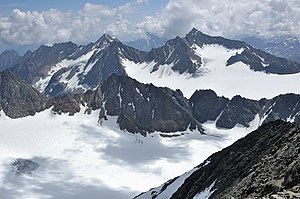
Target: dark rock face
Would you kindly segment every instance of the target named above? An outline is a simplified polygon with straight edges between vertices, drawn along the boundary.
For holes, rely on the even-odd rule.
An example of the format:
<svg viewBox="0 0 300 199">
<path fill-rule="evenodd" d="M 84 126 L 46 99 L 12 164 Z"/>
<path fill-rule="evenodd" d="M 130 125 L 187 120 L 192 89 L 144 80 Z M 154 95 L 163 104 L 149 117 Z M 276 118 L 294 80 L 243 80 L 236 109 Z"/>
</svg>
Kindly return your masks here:
<svg viewBox="0 0 300 199">
<path fill-rule="evenodd" d="M 197 130 L 203 133 L 202 124 L 193 116 L 192 107 L 188 99 L 184 98 L 180 90 L 174 91 L 168 88 L 158 88 L 151 84 L 150 85 L 140 83 L 126 76 L 118 76 L 117 74 L 113 74 L 100 86 L 95 90 L 90 90 L 82 94 L 69 93 L 57 96 L 49 100 L 47 104 L 47 109 L 53 106 L 52 110 L 58 114 L 65 113 L 72 115 L 79 111 L 83 106 L 88 114 L 92 110 L 100 109 L 99 118 L 100 125 L 109 116 L 117 116 L 117 122 L 120 128 L 132 133 L 138 133 L 142 134 L 149 133 L 156 131 L 168 133 L 173 132 L 184 131 L 188 129 L 193 130 Z"/>
<path fill-rule="evenodd" d="M 9 71 L 4 71 L 0 73 L 0 109 L 2 109 L 6 115 L 12 118 L 24 117 L 29 115 L 33 115 L 37 112 L 44 110 L 46 107 L 47 100 L 44 96 L 34 89 L 24 81 L 17 78 L 14 74 Z"/>
<path fill-rule="evenodd" d="M 292 192 L 299 189 L 300 179 L 299 174 L 300 164 L 300 126 L 294 123 L 289 123 L 277 120 L 264 125 L 255 131 L 249 134 L 245 137 L 239 140 L 232 145 L 210 156 L 204 163 L 200 164 L 197 168 L 173 194 L 171 198 L 190 199 L 194 198 L 197 194 L 212 186 L 210 190 L 211 192 L 210 199 L 245 198 L 270 198 L 274 195 L 284 191 L 284 190 Z"/>
<path fill-rule="evenodd" d="M 188 100 L 184 97 L 180 91 L 173 91 L 167 88 L 159 88 L 152 85 L 142 84 L 126 76 L 122 76 L 112 75 L 101 87 L 104 104 L 103 109 L 107 116 L 118 116 L 118 123 L 121 129 L 125 129 L 133 133 L 142 133 L 158 131 L 165 132 L 174 132 L 187 130 L 190 126 L 191 129 L 197 129 L 202 132 L 201 124 L 192 116 L 192 108 Z M 100 119 L 105 119 L 105 115 L 101 115 Z"/>
<path fill-rule="evenodd" d="M 221 45 L 229 49 L 237 49 L 244 48 L 248 45 L 245 42 L 234 40 L 227 39 L 222 37 L 216 37 L 207 35 L 198 30 L 194 28 L 186 35 L 185 39 L 188 43 L 190 47 L 191 46 L 194 44 L 196 44 L 201 47 L 205 44 L 216 44 Z"/>
<path fill-rule="evenodd" d="M 30 84 L 34 83 L 36 81 L 41 77 L 44 77 L 47 71 L 47 67 L 54 65 L 62 60 L 66 58 L 73 53 L 77 49 L 77 45 L 72 43 L 73 42 L 67 42 L 65 43 L 55 44 L 52 46 L 42 46 L 32 53 L 30 52 L 26 53 L 22 59 L 22 61 L 15 66 L 10 69 L 12 72 L 26 81 Z"/>
<path fill-rule="evenodd" d="M 78 86 L 87 89 L 94 89 L 101 84 L 112 74 L 123 75 L 127 75 L 122 64 L 121 59 L 125 57 L 131 61 L 136 62 L 134 63 L 141 62 L 144 58 L 146 53 L 130 47 L 124 45 L 118 40 L 113 38 L 106 34 L 104 34 L 101 38 L 94 43 L 89 44 L 86 46 L 82 46 L 69 57 L 67 58 L 70 60 L 74 60 L 84 55 L 89 52 L 93 51 L 93 54 L 83 66 L 81 64 L 77 65 L 70 66 L 62 69 L 58 71 L 52 76 L 50 81 L 44 91 L 47 96 L 53 97 L 58 95 L 62 93 L 71 92 L 81 93 L 85 90 L 83 89 L 68 90 L 65 82 L 61 81 L 62 74 L 68 74 L 67 80 L 69 80 L 75 76 L 78 80 Z M 80 69 L 81 66 L 84 69 Z"/>
<path fill-rule="evenodd" d="M 2 53 L 1 52 L 0 59 L 0 72 L 12 67 L 16 64 L 20 62 L 21 61 L 21 57 L 16 51 L 12 50 L 7 50 Z"/>
<path fill-rule="evenodd" d="M 249 127 L 249 123 L 255 118 L 255 115 L 259 113 L 259 112 L 263 107 L 263 102 L 259 101 L 251 100 L 244 98 L 240 96 L 235 96 L 230 101 L 226 107 L 223 111 L 220 117 L 217 122 L 217 126 L 223 128 L 233 128 L 236 124 L 240 124 L 246 127 Z"/>
<path fill-rule="evenodd" d="M 142 58 L 144 53 L 137 50 L 133 48 L 125 46 L 121 42 L 114 40 L 105 49 L 101 50 L 93 55 L 88 62 L 87 65 L 90 63 L 95 63 L 92 68 L 80 82 L 80 84 L 85 84 L 89 86 L 87 87 L 94 88 L 98 86 L 98 85 L 103 83 L 112 73 L 116 74 L 120 76 L 126 74 L 126 73 L 120 61 L 120 57 L 124 56 L 130 60 L 136 62 L 140 62 Z"/>
<path fill-rule="evenodd" d="M 199 122 L 203 123 L 209 120 L 216 121 L 216 126 L 220 128 L 225 128 L 229 129 L 233 127 L 238 124 L 249 128 L 250 123 L 257 115 L 260 123 L 265 123 L 270 121 L 274 121 L 280 119 L 285 121 L 289 121 L 300 122 L 300 95 L 294 94 L 290 94 L 280 95 L 271 99 L 262 99 L 258 101 L 254 100 L 247 99 L 240 96 L 235 96 L 230 100 L 226 98 L 222 97 L 218 97 L 214 91 L 208 90 L 201 90 L 195 92 L 190 99 L 192 105 L 193 115 Z"/>
<path fill-rule="evenodd" d="M 175 71 L 179 72 L 181 74 L 185 72 L 187 72 L 193 74 L 195 73 L 197 68 L 201 65 L 201 58 L 197 56 L 194 55 L 193 51 L 188 44 L 183 38 L 177 37 L 174 39 L 170 40 L 163 46 L 159 48 L 153 49 L 148 53 L 146 60 L 147 62 L 155 61 L 156 65 L 153 67 L 152 72 L 158 70 L 160 66 L 166 64 L 170 65 L 173 64 L 172 69 Z M 191 57 L 198 62 L 198 65 L 194 64 L 191 60 Z"/>
<path fill-rule="evenodd" d="M 200 91 L 196 91 L 191 97 L 190 100 L 192 104 L 193 114 L 196 119 L 200 122 L 203 123 L 209 120 L 215 121 L 217 118 L 225 108 L 229 101 L 230 100 L 224 97 L 218 97 L 216 93 L 214 91 L 210 90 L 198 90 Z"/>
<path fill-rule="evenodd" d="M 271 100 L 270 101 L 266 107 L 266 111 L 264 115 L 267 116 L 265 120 L 265 122 L 272 121 L 279 119 L 284 119 L 294 121 L 298 123 L 300 122 L 300 102 L 299 95 L 291 94 L 288 94 L 284 95 L 280 95 L 276 97 Z"/>
<path fill-rule="evenodd" d="M 49 108 L 53 106 L 52 111 L 59 114 L 64 113 L 69 113 L 69 115 L 73 115 L 81 110 L 81 106 L 85 108 L 85 113 L 90 114 L 92 110 L 96 110 L 101 108 L 102 106 L 102 94 L 100 88 L 99 88 L 95 90 L 90 90 L 82 94 L 67 93 L 67 94 L 60 95 L 50 99 L 47 104 L 47 108 Z"/>
</svg>

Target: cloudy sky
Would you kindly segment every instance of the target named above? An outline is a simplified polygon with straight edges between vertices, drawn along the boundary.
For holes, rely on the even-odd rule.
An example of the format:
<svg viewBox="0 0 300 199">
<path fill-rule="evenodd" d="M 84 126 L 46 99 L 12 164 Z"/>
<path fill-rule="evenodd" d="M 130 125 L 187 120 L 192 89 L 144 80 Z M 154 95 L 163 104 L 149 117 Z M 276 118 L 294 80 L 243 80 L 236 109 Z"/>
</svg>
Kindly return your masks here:
<svg viewBox="0 0 300 199">
<path fill-rule="evenodd" d="M 49 1 L 33 0 L 0 0 L 0 52 L 6 49 L 14 49 L 21 51 L 27 48 L 34 48 L 41 44 L 46 44 L 50 45 L 54 43 L 70 40 L 78 44 L 84 44 L 96 40 L 104 33 L 108 33 L 119 38 L 121 40 L 133 40 L 141 37 L 146 32 L 152 32 L 160 36 L 167 38 L 171 38 L 178 35 L 183 37 L 193 26 L 205 33 L 213 35 L 219 35 L 230 38 L 235 38 L 243 34 L 252 35 L 258 33 L 263 36 L 270 37 L 270 36 L 287 34 L 299 37 L 300 33 L 300 0 L 187 0 L 92 0 L 88 1 L 84 0 L 53 0 Z"/>
</svg>

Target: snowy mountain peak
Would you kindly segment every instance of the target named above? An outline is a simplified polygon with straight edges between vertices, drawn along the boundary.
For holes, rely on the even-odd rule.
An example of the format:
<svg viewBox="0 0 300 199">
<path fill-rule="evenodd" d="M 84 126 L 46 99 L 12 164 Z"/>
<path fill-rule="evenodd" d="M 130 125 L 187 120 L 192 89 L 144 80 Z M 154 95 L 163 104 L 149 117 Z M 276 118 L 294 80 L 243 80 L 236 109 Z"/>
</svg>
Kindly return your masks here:
<svg viewBox="0 0 300 199">
<path fill-rule="evenodd" d="M 203 34 L 203 33 L 195 28 L 194 28 L 187 34 L 195 35 L 199 34 Z"/>
<path fill-rule="evenodd" d="M 95 47 L 99 47 L 97 48 L 101 47 L 99 48 L 106 46 L 114 41 L 119 41 L 115 38 L 114 38 L 108 34 L 106 34 L 106 33 L 102 35 L 95 43 Z"/>
</svg>

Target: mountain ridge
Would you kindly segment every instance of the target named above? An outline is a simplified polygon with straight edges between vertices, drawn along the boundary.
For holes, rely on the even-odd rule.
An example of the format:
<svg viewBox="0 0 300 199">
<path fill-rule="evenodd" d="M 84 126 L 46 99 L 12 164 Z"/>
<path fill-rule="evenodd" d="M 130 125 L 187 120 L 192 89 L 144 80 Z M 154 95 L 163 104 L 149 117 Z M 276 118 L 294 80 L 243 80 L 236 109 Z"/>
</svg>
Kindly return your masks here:
<svg viewBox="0 0 300 199">
<path fill-rule="evenodd" d="M 97 85 L 102 83 L 113 73 L 120 75 L 127 75 L 140 81 L 138 73 L 145 75 L 149 75 L 153 82 L 157 80 L 153 77 L 156 73 L 159 78 L 165 78 L 169 76 L 173 76 L 177 73 L 183 76 L 187 76 L 200 81 L 202 76 L 206 76 L 209 71 L 213 71 L 210 66 L 214 61 L 218 61 L 215 56 L 207 53 L 215 48 L 223 53 L 226 57 L 222 57 L 222 67 L 227 68 L 232 68 L 243 63 L 243 67 L 250 67 L 251 70 L 258 71 L 267 74 L 292 74 L 300 72 L 300 65 L 282 58 L 278 58 L 274 56 L 254 48 L 241 41 L 230 40 L 222 37 L 216 37 L 207 35 L 193 28 L 184 38 L 177 37 L 168 41 L 162 47 L 154 48 L 149 52 L 141 51 L 123 44 L 117 39 L 105 34 L 95 42 L 82 46 L 78 46 L 70 42 L 60 44 L 56 44 L 51 47 L 43 46 L 31 53 L 28 53 L 27 58 L 21 63 L 11 68 L 13 72 L 42 92 L 51 97 L 64 92 L 83 92 L 89 89 L 94 89 Z M 46 60 L 40 59 L 40 57 L 47 56 Z"/>
<path fill-rule="evenodd" d="M 231 99 L 220 97 L 212 90 L 202 90 L 196 91 L 191 98 L 185 98 L 180 90 L 174 90 L 164 87 L 157 87 L 152 84 L 143 84 L 127 76 L 120 76 L 116 74 L 111 75 L 105 82 L 94 90 L 90 90 L 83 93 L 68 93 L 59 95 L 48 99 L 37 91 L 24 81 L 19 79 L 12 73 L 8 71 L 3 71 L 0 75 L 6 78 L 5 82 L 1 80 L 1 98 L 3 102 L 2 108 L 7 115 L 13 118 L 23 117 L 29 115 L 33 115 L 36 113 L 52 107 L 53 111 L 59 113 L 69 113 L 69 115 L 73 115 L 80 111 L 83 104 L 88 114 L 93 110 L 100 110 L 99 115 L 99 121 L 107 120 L 108 116 L 117 116 L 119 127 L 133 133 L 139 133 L 144 134 L 156 131 L 167 132 L 165 133 L 189 130 L 196 130 L 203 134 L 202 124 L 212 121 L 216 121 L 215 128 L 220 128 L 231 129 L 237 125 L 241 125 L 247 128 L 254 122 L 259 126 L 264 123 L 280 119 L 287 121 L 300 122 L 300 95 L 294 94 L 290 94 L 280 95 L 271 99 L 251 100 L 244 98 L 240 96 L 236 96 Z M 18 112 L 18 106 L 30 106 L 37 103 L 38 106 L 28 113 Z M 7 101 L 14 104 L 10 106 L 10 113 L 6 107 L 4 101 Z M 15 91 L 15 88 L 23 88 Z M 29 108 L 24 108 L 25 112 Z"/>
</svg>

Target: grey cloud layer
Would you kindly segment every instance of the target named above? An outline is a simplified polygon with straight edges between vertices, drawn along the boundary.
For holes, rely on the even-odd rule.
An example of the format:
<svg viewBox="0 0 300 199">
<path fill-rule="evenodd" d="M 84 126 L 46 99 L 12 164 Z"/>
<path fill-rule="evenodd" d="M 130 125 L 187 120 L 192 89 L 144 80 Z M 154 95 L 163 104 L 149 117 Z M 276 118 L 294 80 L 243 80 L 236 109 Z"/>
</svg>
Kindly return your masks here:
<svg viewBox="0 0 300 199">
<path fill-rule="evenodd" d="M 149 31 L 168 38 L 178 35 L 182 36 L 194 27 L 208 34 L 221 35 L 227 37 L 233 37 L 240 34 L 254 34 L 259 31 L 262 35 L 269 36 L 284 34 L 290 34 L 296 36 L 300 36 L 300 0 L 294 0 L 226 0 L 170 0 L 168 4 L 154 15 L 144 17 L 140 19 L 132 19 L 135 13 L 140 10 L 140 5 L 151 4 L 151 0 L 136 0 L 118 7 L 113 8 L 103 5 L 96 5 L 88 3 L 78 12 L 71 12 L 65 13 L 58 10 L 52 10 L 41 12 L 25 12 L 17 9 L 13 10 L 10 16 L 4 17 L 0 17 L 0 41 L 7 44 L 18 44 L 23 45 L 37 43 L 41 43 L 52 44 L 56 42 L 71 40 L 79 43 L 88 41 L 92 38 L 100 37 L 105 31 L 121 39 L 132 39 L 136 37 L 140 37 L 144 32 Z"/>
</svg>

